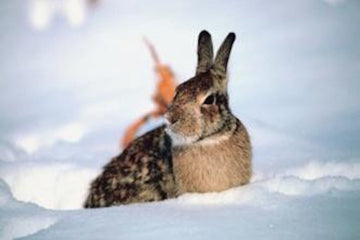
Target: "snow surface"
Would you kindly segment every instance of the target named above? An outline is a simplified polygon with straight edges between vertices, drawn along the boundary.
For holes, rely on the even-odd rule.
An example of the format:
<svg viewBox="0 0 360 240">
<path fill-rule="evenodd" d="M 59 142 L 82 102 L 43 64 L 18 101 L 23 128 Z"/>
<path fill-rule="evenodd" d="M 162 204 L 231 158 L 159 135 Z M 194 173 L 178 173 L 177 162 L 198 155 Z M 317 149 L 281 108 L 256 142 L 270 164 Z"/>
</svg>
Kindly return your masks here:
<svg viewBox="0 0 360 240">
<path fill-rule="evenodd" d="M 0 2 L 0 239 L 278 239 L 360 239 L 360 46 L 360 5 L 358 1 L 342 0 L 242 1 L 230 0 L 220 5 L 218 1 L 172 1 L 156 0 L 149 4 L 130 1 L 107 0 L 88 8 L 83 0 L 30 0 L 13 0 Z M 254 175 L 250 184 L 218 193 L 188 194 L 162 202 L 89 210 L 81 209 L 90 181 L 101 171 L 101 167 L 113 156 L 119 153 L 119 140 L 126 126 L 142 113 L 152 108 L 150 100 L 154 85 L 153 61 L 141 38 L 145 35 L 154 43 L 162 60 L 170 64 L 179 80 L 185 80 L 193 75 L 196 59 L 196 36 L 203 28 L 211 31 L 216 48 L 229 31 L 235 31 L 238 37 L 231 56 L 229 89 L 232 110 L 245 124 L 250 132 L 254 151 Z M 140 131 L 145 132 L 158 124 L 163 120 L 153 120 Z"/>
<path fill-rule="evenodd" d="M 24 239 L 73 239 L 111 239 L 237 239 L 241 238 L 262 239 L 358 239 L 360 235 L 359 229 L 360 215 L 360 163 L 351 164 L 310 162 L 311 163 L 279 173 L 263 173 L 255 176 L 251 184 L 219 193 L 195 194 L 186 194 L 178 198 L 157 203 L 140 204 L 91 210 L 60 211 L 48 210 L 32 204 L 16 201 L 12 196 L 6 184 L 1 181 L 0 220 L 2 228 L 2 239 L 11 239 L 17 237 Z M 77 196 L 67 196 L 71 201 L 63 196 L 70 195 L 74 189 L 86 188 L 89 180 L 87 175 L 80 176 L 77 171 L 64 172 L 65 166 L 55 164 L 45 169 L 38 166 L 19 166 L 4 170 L 13 178 L 3 177 L 19 200 L 34 202 L 43 207 L 61 209 L 80 208 L 83 200 Z M 76 186 L 65 183 L 69 179 L 77 177 L 82 181 L 73 181 Z M 22 178 L 31 180 L 31 186 L 21 180 Z M 37 179 L 34 175 L 43 176 Z"/>
</svg>

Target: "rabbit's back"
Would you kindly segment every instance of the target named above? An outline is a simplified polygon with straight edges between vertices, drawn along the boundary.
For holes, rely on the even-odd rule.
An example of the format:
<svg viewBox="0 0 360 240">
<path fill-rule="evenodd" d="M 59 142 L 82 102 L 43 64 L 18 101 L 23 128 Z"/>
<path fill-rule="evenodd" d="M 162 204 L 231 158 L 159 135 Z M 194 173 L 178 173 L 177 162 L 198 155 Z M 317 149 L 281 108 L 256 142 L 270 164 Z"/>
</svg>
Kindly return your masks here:
<svg viewBox="0 0 360 240">
<path fill-rule="evenodd" d="M 86 208 L 101 207 L 139 202 L 159 201 L 174 196 L 176 191 L 172 169 L 171 142 L 170 138 L 164 133 L 164 127 L 159 127 L 134 140 L 119 156 L 113 158 L 104 168 L 102 173 L 92 182 L 89 195 L 84 205 Z"/>
</svg>

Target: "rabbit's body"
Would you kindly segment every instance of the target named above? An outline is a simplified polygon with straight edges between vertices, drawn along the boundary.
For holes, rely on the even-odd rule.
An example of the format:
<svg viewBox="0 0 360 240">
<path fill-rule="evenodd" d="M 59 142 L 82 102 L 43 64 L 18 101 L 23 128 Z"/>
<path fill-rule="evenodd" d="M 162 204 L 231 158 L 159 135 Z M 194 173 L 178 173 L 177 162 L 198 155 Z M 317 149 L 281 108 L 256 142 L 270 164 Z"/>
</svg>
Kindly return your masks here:
<svg viewBox="0 0 360 240">
<path fill-rule="evenodd" d="M 84 207 L 99 207 L 122 204 L 160 200 L 176 196 L 186 192 L 203 192 L 220 191 L 248 183 L 251 176 L 251 148 L 249 136 L 243 124 L 231 113 L 227 91 L 227 64 L 235 37 L 235 33 L 230 33 L 222 44 L 214 60 L 211 37 L 208 32 L 204 31 L 199 34 L 198 49 L 198 64 L 195 76 L 177 87 L 174 98 L 167 111 L 165 117 L 168 122 L 167 126 L 158 128 L 136 139 L 117 157 L 104 167 L 103 173 L 91 184 L 90 193 Z"/>
<path fill-rule="evenodd" d="M 102 173 L 92 182 L 89 195 L 84 205 L 85 208 L 104 207 L 113 205 L 128 204 L 138 202 L 158 201 L 169 198 L 174 197 L 177 191 L 172 170 L 172 165 L 171 154 L 169 150 L 172 146 L 169 138 L 164 131 L 164 127 L 160 127 L 136 139 L 118 156 L 113 158 L 104 168 Z"/>
<path fill-rule="evenodd" d="M 179 194 L 187 192 L 205 192 L 222 191 L 230 188 L 248 183 L 251 175 L 251 151 L 249 139 L 246 129 L 238 120 L 233 128 L 227 133 L 223 133 L 209 139 L 203 140 L 198 143 L 183 147 L 173 147 L 173 164 L 175 177 Z"/>
</svg>

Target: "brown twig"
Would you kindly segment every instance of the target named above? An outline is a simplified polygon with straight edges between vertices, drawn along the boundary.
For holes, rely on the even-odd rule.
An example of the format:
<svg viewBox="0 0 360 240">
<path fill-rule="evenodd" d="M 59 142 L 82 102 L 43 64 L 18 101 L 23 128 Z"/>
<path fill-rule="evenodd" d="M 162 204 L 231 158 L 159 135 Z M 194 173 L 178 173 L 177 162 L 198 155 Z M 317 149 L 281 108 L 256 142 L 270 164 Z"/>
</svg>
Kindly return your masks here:
<svg viewBox="0 0 360 240">
<path fill-rule="evenodd" d="M 138 131 L 149 119 L 151 117 L 155 118 L 160 117 L 166 112 L 167 107 L 171 102 L 175 92 L 176 85 L 176 81 L 174 75 L 169 66 L 161 64 L 160 60 L 153 45 L 145 38 L 144 39 L 145 43 L 148 47 L 150 51 L 152 57 L 155 63 L 155 68 L 158 78 L 157 86 L 154 94 L 152 99 L 155 104 L 155 110 L 151 111 L 140 118 L 132 124 L 127 128 L 121 142 L 122 147 L 124 148 L 135 138 Z"/>
</svg>

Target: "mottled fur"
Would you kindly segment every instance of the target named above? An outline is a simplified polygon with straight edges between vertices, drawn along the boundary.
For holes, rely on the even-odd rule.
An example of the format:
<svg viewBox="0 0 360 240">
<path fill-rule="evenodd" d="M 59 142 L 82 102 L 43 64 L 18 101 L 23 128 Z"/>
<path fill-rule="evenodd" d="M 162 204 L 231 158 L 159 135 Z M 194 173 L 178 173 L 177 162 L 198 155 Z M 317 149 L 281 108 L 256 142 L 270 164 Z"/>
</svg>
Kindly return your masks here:
<svg viewBox="0 0 360 240">
<path fill-rule="evenodd" d="M 118 156 L 113 158 L 104 168 L 102 173 L 92 182 L 89 195 L 84 205 L 85 208 L 104 207 L 115 205 L 135 203 L 136 202 L 142 202 L 157 201 L 169 198 L 174 197 L 176 193 L 176 187 L 174 182 L 174 178 L 172 170 L 172 157 L 170 152 L 171 144 L 169 137 L 167 137 L 164 131 L 164 127 L 160 127 L 136 139 Z"/>
<path fill-rule="evenodd" d="M 173 197 L 186 192 L 199 192 L 220 191 L 248 183 L 251 176 L 251 148 L 249 136 L 244 125 L 230 112 L 228 100 L 226 71 L 232 45 L 235 39 L 235 34 L 230 33 L 221 46 L 214 60 L 211 37 L 208 32 L 204 31 L 199 34 L 198 49 L 198 63 L 195 76 L 177 87 L 175 96 L 166 114 L 168 126 L 158 128 L 134 140 L 119 156 L 114 158 L 105 166 L 102 174 L 94 180 L 91 186 L 89 195 L 85 203 L 85 207 L 100 207 L 138 202 L 155 201 Z"/>
</svg>

